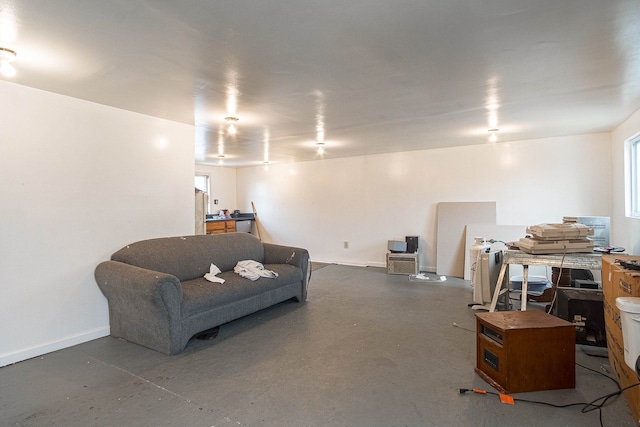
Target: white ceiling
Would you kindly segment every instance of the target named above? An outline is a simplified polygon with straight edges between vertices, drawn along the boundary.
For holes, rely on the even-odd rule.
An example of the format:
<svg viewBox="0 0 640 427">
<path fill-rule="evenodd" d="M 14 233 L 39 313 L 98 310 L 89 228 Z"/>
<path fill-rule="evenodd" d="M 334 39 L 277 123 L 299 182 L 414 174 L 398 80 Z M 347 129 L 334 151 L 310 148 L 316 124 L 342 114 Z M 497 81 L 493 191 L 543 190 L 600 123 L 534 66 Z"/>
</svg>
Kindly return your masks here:
<svg viewBox="0 0 640 427">
<path fill-rule="evenodd" d="M 264 161 L 266 139 L 270 163 L 277 163 L 488 143 L 488 127 L 500 128 L 498 142 L 609 131 L 640 108 L 640 1 L 634 0 L 85 0 L 0 0 L 0 46 L 17 50 L 17 75 L 7 81 L 196 126 L 196 162 L 218 164 L 220 150 L 227 166 L 259 165 Z M 236 136 L 229 135 L 223 117 L 235 114 L 239 119 Z M 323 130 L 326 150 L 322 157 L 315 151 L 319 130 Z M 236 107 L 228 105 L 235 92 Z"/>
</svg>

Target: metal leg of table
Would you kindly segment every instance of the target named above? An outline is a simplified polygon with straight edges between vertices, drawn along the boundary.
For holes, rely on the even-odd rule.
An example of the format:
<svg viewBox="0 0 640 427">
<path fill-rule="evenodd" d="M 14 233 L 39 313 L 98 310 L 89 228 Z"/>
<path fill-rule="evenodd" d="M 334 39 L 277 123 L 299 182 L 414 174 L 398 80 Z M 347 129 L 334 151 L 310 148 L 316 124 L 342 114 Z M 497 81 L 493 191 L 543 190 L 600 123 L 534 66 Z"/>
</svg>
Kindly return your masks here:
<svg viewBox="0 0 640 427">
<path fill-rule="evenodd" d="M 522 284 L 521 303 L 521 311 L 526 311 L 526 308 L 528 296 L 528 265 L 523 265 L 523 280 Z"/>
</svg>

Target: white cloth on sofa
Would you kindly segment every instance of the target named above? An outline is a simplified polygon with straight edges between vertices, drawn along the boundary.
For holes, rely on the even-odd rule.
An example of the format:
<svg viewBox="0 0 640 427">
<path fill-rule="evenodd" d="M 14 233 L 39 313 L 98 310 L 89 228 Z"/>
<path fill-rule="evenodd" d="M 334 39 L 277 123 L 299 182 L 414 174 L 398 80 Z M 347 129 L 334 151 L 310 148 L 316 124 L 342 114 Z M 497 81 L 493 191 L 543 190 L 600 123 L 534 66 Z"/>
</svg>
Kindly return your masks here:
<svg viewBox="0 0 640 427">
<path fill-rule="evenodd" d="M 234 268 L 234 272 L 245 278 L 255 281 L 260 277 L 275 278 L 279 275 L 275 272 L 270 270 L 266 270 L 262 264 L 256 261 L 250 260 L 246 260 L 242 261 L 239 261 Z"/>
<path fill-rule="evenodd" d="M 204 275 L 205 279 L 211 282 L 219 283 L 223 283 L 226 281 L 225 280 L 221 278 L 216 276 L 217 274 L 221 273 L 221 271 L 216 265 L 212 263 L 210 266 L 210 271 Z"/>
</svg>

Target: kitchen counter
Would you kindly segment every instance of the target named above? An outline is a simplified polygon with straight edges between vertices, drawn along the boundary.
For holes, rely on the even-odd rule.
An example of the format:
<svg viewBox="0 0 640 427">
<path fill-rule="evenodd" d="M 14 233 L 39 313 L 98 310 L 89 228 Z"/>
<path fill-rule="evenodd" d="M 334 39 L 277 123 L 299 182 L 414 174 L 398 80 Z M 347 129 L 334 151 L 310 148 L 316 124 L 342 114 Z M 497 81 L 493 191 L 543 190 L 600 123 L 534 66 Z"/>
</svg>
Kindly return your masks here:
<svg viewBox="0 0 640 427">
<path fill-rule="evenodd" d="M 206 234 L 217 234 L 235 232 L 251 232 L 252 226 L 251 221 L 255 221 L 255 218 L 253 214 L 240 214 L 238 217 L 227 218 L 211 215 L 205 220 Z"/>
<path fill-rule="evenodd" d="M 235 221 L 255 221 L 255 219 L 253 218 L 214 218 L 212 219 L 206 219 L 205 221 L 206 223 L 213 222 Z"/>
<path fill-rule="evenodd" d="M 207 214 L 205 222 L 211 222 L 234 221 L 255 221 L 255 216 L 251 213 L 241 213 L 236 216 L 230 218 L 226 218 L 215 215 Z"/>
</svg>

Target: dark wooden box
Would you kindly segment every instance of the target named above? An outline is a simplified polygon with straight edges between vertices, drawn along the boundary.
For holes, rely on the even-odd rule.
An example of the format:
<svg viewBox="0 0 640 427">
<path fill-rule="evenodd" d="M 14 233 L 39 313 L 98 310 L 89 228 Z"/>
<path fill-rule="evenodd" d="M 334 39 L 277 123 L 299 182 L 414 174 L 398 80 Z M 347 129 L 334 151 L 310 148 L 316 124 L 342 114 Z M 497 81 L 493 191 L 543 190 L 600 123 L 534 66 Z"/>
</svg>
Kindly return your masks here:
<svg viewBox="0 0 640 427">
<path fill-rule="evenodd" d="M 575 388 L 575 347 L 576 333 L 574 324 L 537 310 L 507 312 L 476 313 L 477 363 L 475 372 L 493 387 L 503 393 L 514 393 L 571 388 Z"/>
</svg>

